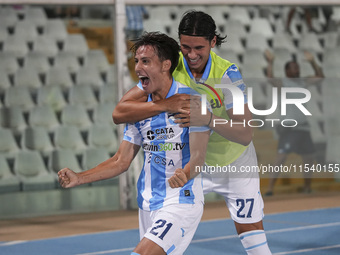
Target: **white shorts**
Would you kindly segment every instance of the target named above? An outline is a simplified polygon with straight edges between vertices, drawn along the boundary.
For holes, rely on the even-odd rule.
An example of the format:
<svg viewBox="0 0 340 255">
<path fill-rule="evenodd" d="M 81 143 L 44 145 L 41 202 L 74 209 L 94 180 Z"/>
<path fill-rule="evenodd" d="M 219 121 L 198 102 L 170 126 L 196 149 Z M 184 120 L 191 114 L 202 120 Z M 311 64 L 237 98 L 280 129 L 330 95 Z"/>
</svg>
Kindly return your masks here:
<svg viewBox="0 0 340 255">
<path fill-rule="evenodd" d="M 179 204 L 169 205 L 154 211 L 147 211 L 139 209 L 139 222 L 140 240 L 144 237 L 154 242 L 161 247 L 167 254 L 176 255 L 182 255 L 190 243 L 201 219 L 203 212 L 203 203 L 196 204 Z"/>
<path fill-rule="evenodd" d="M 255 223 L 261 221 L 264 216 L 263 209 L 264 205 L 260 190 L 260 181 L 258 173 L 240 172 L 236 173 L 232 172 L 216 173 L 211 174 L 207 173 L 202 173 L 204 194 L 212 192 L 218 193 L 224 197 L 232 219 L 236 222 L 242 224 Z M 257 166 L 257 161 L 255 149 L 252 143 L 237 160 L 230 164 L 228 169 L 239 169 L 245 166 Z"/>
</svg>

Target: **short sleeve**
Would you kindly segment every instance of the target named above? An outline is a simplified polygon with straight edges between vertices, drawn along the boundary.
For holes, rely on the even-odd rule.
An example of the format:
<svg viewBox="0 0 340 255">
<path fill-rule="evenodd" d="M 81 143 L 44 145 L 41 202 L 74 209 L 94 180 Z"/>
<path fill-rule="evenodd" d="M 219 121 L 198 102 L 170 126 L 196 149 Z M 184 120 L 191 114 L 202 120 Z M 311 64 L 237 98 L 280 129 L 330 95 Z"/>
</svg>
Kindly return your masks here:
<svg viewBox="0 0 340 255">
<path fill-rule="evenodd" d="M 141 146 L 142 142 L 142 137 L 137 127 L 133 124 L 126 124 L 124 131 L 124 136 L 123 140 L 127 141 L 133 144 L 135 144 Z"/>
<path fill-rule="evenodd" d="M 234 64 L 229 67 L 225 73 L 222 78 L 222 83 L 229 84 L 231 84 L 237 87 L 243 92 L 244 98 L 244 104 L 248 103 L 247 99 L 246 86 L 244 82 L 241 74 L 239 70 L 235 64 Z M 233 108 L 233 98 L 232 94 L 229 89 L 224 88 L 223 90 L 222 88 L 222 92 L 224 96 L 224 103 L 227 111 L 228 110 L 232 108 Z"/>
</svg>

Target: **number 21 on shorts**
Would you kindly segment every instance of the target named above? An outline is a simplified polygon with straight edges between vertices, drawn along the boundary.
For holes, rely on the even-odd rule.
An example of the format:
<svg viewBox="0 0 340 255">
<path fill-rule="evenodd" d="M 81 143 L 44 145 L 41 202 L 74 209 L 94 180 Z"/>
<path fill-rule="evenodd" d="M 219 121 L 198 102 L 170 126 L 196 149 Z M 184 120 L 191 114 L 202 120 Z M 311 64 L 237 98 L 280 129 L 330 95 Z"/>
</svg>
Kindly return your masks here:
<svg viewBox="0 0 340 255">
<path fill-rule="evenodd" d="M 153 227 L 150 231 L 150 233 L 154 235 L 159 237 L 162 241 L 164 237 L 168 232 L 172 226 L 174 224 L 170 223 L 168 223 L 164 220 L 160 219 L 156 221 L 157 226 Z M 164 226 L 166 226 L 165 228 L 164 230 Z"/>
<path fill-rule="evenodd" d="M 239 208 L 237 212 L 237 217 L 242 218 L 251 218 L 252 216 L 253 207 L 254 203 L 254 198 L 251 198 L 247 199 L 237 199 L 236 202 L 236 206 L 239 207 Z M 249 208 L 248 211 L 245 210 L 247 205 L 247 208 L 249 204 Z"/>
</svg>

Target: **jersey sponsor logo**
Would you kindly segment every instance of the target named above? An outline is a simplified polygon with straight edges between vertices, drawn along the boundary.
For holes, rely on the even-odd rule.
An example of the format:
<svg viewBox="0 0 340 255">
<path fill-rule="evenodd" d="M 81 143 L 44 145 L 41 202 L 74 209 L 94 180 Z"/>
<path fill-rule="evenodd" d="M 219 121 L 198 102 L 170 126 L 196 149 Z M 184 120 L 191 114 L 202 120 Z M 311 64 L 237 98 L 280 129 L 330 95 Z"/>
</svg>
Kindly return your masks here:
<svg viewBox="0 0 340 255">
<path fill-rule="evenodd" d="M 183 150 L 186 145 L 186 143 L 162 143 L 156 144 L 150 143 L 152 144 L 147 143 L 143 143 L 143 150 L 146 151 L 158 152 L 167 151 L 176 151 Z"/>
<path fill-rule="evenodd" d="M 150 164 L 154 163 L 158 165 L 167 166 L 173 166 L 175 165 L 173 160 L 171 159 L 162 157 L 158 155 L 155 155 L 151 153 L 152 154 L 149 154 L 147 163 Z"/>
<path fill-rule="evenodd" d="M 218 100 L 211 99 L 210 102 L 211 107 L 212 109 L 221 108 L 222 106 Z"/>
<path fill-rule="evenodd" d="M 173 129 L 174 128 L 167 128 L 168 127 L 164 128 L 156 129 L 154 131 L 152 130 L 147 131 L 147 138 L 150 140 L 167 140 L 172 138 L 175 137 L 175 133 Z"/>
</svg>

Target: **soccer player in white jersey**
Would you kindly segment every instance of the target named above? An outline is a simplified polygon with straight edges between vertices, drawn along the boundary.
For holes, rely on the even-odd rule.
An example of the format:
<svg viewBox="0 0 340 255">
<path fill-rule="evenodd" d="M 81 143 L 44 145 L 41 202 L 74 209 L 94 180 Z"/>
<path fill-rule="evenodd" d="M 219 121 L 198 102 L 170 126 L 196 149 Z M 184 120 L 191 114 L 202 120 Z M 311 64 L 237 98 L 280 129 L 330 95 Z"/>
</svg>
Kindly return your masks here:
<svg viewBox="0 0 340 255">
<path fill-rule="evenodd" d="M 182 128 L 173 121 L 173 116 L 165 111 L 157 115 L 132 124 L 126 124 L 124 139 L 115 155 L 92 169 L 80 173 L 76 173 L 66 167 L 58 172 L 60 186 L 68 188 L 83 184 L 114 177 L 126 171 L 141 146 L 144 151 L 144 164 L 137 185 L 138 194 L 137 199 L 139 208 L 140 237 L 141 240 L 131 254 L 150 255 L 162 255 L 166 254 L 181 255 L 189 245 L 200 221 L 203 211 L 203 195 L 201 178 L 197 177 L 192 179 L 180 188 L 171 188 L 170 183 L 175 174 L 179 176 L 190 172 L 190 166 L 203 166 L 206 148 L 210 134 L 209 128 L 205 126 L 199 127 Z M 179 46 L 176 41 L 161 33 L 146 33 L 134 43 L 133 50 L 135 57 L 135 70 L 140 80 L 140 86 L 148 96 L 147 100 L 154 103 L 178 93 L 190 93 L 190 88 L 175 81 L 172 77 L 172 73 L 177 65 L 179 57 Z M 189 131 L 190 133 L 190 148 L 189 145 Z"/>
<path fill-rule="evenodd" d="M 116 124 L 125 122 L 136 121 L 140 118 L 146 118 L 157 114 L 161 111 L 166 111 L 174 113 L 179 113 L 180 121 L 196 125 L 210 122 L 209 126 L 213 131 L 208 144 L 206 162 L 207 166 L 218 166 L 225 169 L 233 169 L 229 174 L 206 174 L 202 171 L 204 193 L 215 192 L 223 196 L 225 200 L 243 246 L 248 255 L 271 255 L 262 223 L 263 215 L 263 200 L 261 194 L 258 173 L 242 173 L 242 167 L 253 168 L 257 166 L 257 159 L 255 149 L 252 140 L 252 128 L 248 125 L 231 125 L 231 123 L 248 123 L 252 116 L 247 103 L 246 86 L 236 65 L 216 55 L 211 49 L 222 44 L 226 38 L 217 33 L 215 22 L 211 16 L 203 12 L 197 11 L 188 11 L 182 18 L 179 25 L 178 32 L 181 48 L 181 54 L 179 63 L 173 75 L 176 80 L 188 86 L 199 86 L 204 82 L 212 88 L 218 83 L 212 81 L 217 80 L 235 86 L 234 90 L 243 93 L 242 107 L 245 113 L 240 115 L 234 113 L 236 102 L 228 89 L 215 90 L 219 97 L 211 100 L 213 115 L 196 118 L 191 108 L 189 118 L 185 106 L 190 102 L 190 97 L 186 95 L 176 95 L 153 104 L 146 102 L 142 90 L 136 86 L 129 91 L 119 102 L 113 112 L 113 118 Z M 224 125 L 213 125 L 216 119 L 229 120 Z M 178 182 L 186 182 L 179 178 Z M 177 180 L 175 175 L 175 185 Z"/>
</svg>

